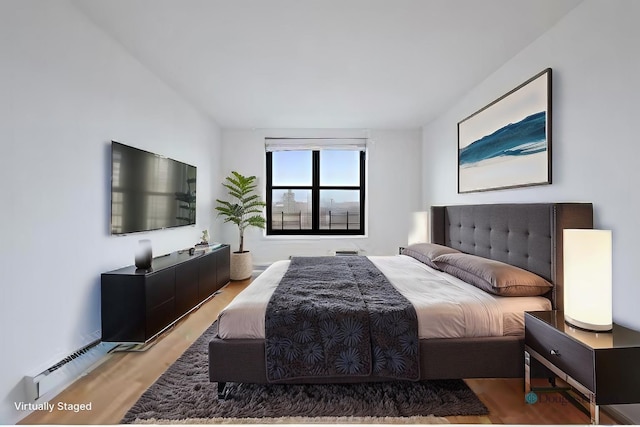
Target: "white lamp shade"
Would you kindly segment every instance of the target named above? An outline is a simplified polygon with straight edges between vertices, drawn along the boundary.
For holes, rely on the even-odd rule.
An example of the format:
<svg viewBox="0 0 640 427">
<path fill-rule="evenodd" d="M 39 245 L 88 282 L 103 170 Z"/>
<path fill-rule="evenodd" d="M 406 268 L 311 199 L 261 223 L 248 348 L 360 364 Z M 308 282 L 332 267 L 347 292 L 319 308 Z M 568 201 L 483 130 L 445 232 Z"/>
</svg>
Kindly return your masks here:
<svg viewBox="0 0 640 427">
<path fill-rule="evenodd" d="M 612 235 L 610 230 L 576 229 L 565 229 L 563 237 L 564 281 L 564 310 L 565 320 L 570 324 L 580 328 L 595 331 L 607 331 L 612 329 Z"/>
<path fill-rule="evenodd" d="M 410 245 L 416 243 L 424 243 L 430 241 L 429 224 L 429 213 L 425 211 L 419 212 L 413 212 L 411 216 L 411 228 L 409 232 L 408 239 L 408 244 Z"/>
</svg>

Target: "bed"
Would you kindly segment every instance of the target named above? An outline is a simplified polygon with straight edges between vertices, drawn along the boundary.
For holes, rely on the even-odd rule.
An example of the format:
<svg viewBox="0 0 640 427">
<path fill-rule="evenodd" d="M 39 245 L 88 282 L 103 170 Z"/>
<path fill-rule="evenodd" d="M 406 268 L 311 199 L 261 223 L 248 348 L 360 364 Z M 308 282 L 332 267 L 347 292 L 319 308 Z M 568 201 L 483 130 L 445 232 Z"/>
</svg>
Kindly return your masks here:
<svg viewBox="0 0 640 427">
<path fill-rule="evenodd" d="M 593 228 L 593 211 L 591 203 L 538 203 L 534 204 L 506 204 L 435 206 L 430 209 L 431 247 L 451 248 L 451 253 L 434 258 L 438 263 L 435 270 L 416 254 L 367 258 L 383 275 L 391 277 L 394 287 L 408 287 L 401 294 L 410 294 L 416 289 L 413 283 L 421 278 L 404 276 L 404 271 L 423 269 L 432 281 L 444 281 L 448 287 L 455 287 L 461 298 L 468 298 L 459 293 L 468 287 L 471 300 L 487 301 L 487 310 L 497 306 L 502 313 L 498 328 L 488 324 L 488 329 L 463 333 L 443 331 L 444 325 L 451 323 L 451 311 L 444 309 L 440 315 L 431 315 L 426 333 L 424 314 L 416 309 L 418 339 L 416 343 L 418 350 L 413 380 L 468 378 L 504 378 L 523 377 L 524 334 L 518 326 L 525 310 L 548 309 L 562 309 L 562 230 L 566 228 Z M 268 340 L 265 336 L 264 315 L 255 305 L 264 305 L 289 267 L 287 261 L 275 263 L 240 294 L 249 294 L 248 304 L 240 304 L 235 315 L 232 307 L 240 295 L 222 313 L 214 325 L 219 331 L 209 345 L 209 380 L 218 383 L 218 391 L 222 398 L 225 382 L 256 383 L 336 383 L 386 381 L 394 379 L 371 370 L 366 372 L 300 376 L 293 375 L 275 380 L 267 356 Z M 534 306 L 515 303 L 520 297 L 485 297 L 479 287 L 465 284 L 461 277 L 450 278 L 442 269 L 449 271 L 448 261 L 464 257 L 488 263 L 492 260 L 522 269 L 551 284 L 540 297 L 532 297 Z M 511 307 L 505 310 L 489 300 L 498 300 Z M 407 298 L 415 308 L 421 304 L 414 298 Z M 267 297 L 256 297 L 266 292 Z M 472 321 L 473 326 L 483 322 Z"/>
</svg>

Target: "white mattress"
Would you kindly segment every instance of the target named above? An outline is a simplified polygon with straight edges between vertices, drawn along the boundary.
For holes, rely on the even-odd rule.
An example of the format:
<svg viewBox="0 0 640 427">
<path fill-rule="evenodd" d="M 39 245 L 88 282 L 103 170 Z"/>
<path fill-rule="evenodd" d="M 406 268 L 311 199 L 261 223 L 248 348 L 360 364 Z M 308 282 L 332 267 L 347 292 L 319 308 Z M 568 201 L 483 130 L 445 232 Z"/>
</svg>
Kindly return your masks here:
<svg viewBox="0 0 640 427">
<path fill-rule="evenodd" d="M 415 307 L 418 318 L 418 334 L 420 339 L 429 338 L 450 338 L 517 335 L 524 335 L 524 311 L 545 310 L 551 309 L 550 301 L 543 297 L 500 297 L 491 295 L 446 273 L 435 270 L 408 256 L 399 255 L 395 256 L 370 256 L 369 258 L 388 279 Z M 264 339 L 265 335 L 264 319 L 267 305 L 270 298 L 289 265 L 289 261 L 278 261 L 272 265 L 259 276 L 222 311 L 218 319 L 220 337 L 224 339 Z"/>
</svg>

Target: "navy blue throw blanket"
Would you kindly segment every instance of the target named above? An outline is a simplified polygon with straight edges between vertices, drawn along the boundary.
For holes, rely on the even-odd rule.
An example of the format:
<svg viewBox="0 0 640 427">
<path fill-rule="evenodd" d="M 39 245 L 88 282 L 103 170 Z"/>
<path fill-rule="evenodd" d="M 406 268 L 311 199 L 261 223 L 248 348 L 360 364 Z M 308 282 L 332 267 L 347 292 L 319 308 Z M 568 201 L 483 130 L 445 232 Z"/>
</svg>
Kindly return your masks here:
<svg viewBox="0 0 640 427">
<path fill-rule="evenodd" d="M 295 257 L 267 305 L 265 323 L 267 378 L 270 382 L 304 379 L 371 375 L 381 378 L 419 380 L 418 335 L 417 317 L 413 306 L 366 257 L 348 256 L 344 257 Z"/>
</svg>

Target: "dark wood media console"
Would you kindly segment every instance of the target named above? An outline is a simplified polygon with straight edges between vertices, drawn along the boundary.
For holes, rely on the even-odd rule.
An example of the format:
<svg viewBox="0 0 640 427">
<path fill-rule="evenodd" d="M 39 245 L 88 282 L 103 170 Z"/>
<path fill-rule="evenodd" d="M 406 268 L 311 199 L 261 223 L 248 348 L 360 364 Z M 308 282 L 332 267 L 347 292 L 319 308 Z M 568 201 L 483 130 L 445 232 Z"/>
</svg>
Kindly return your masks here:
<svg viewBox="0 0 640 427">
<path fill-rule="evenodd" d="M 102 341 L 107 342 L 132 343 L 144 343 L 153 338 L 184 315 L 195 308 L 229 282 L 230 264 L 230 247 L 225 244 L 207 253 L 191 255 L 187 251 L 174 253 L 153 259 L 151 270 L 143 270 L 130 266 L 101 274 L 101 301 Z"/>
</svg>

